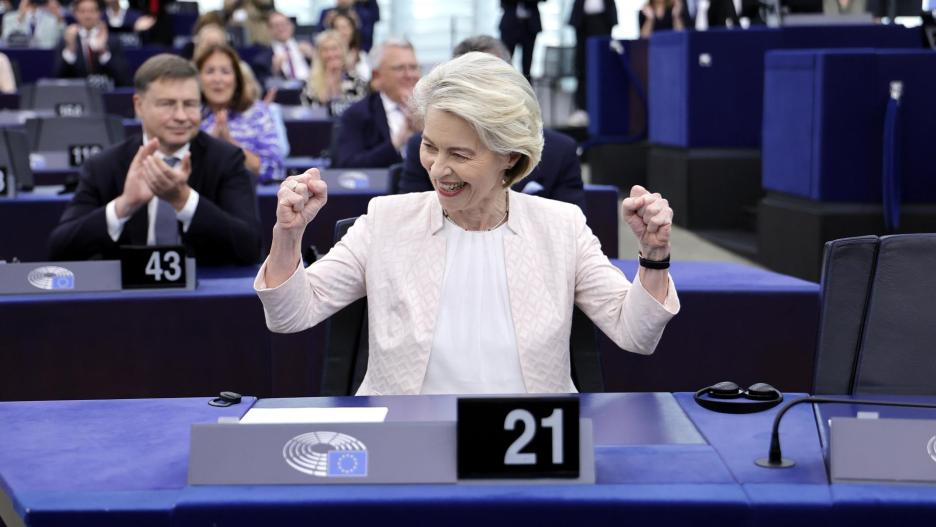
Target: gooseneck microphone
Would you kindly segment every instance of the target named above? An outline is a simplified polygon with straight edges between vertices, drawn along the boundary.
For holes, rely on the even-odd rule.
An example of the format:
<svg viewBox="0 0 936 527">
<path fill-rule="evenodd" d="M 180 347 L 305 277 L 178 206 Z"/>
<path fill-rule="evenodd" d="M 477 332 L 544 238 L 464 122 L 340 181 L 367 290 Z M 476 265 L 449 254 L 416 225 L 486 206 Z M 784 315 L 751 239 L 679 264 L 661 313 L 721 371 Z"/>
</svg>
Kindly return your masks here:
<svg viewBox="0 0 936 527">
<path fill-rule="evenodd" d="M 894 401 L 865 400 L 861 399 L 849 399 L 809 396 L 791 401 L 778 411 L 773 422 L 768 457 L 764 458 L 759 458 L 754 461 L 756 465 L 766 468 L 787 468 L 795 465 L 795 461 L 791 459 L 782 457 L 779 433 L 779 425 L 784 414 L 795 405 L 806 402 L 817 403 L 836 403 L 841 404 L 864 405 L 936 409 L 936 404 L 898 402 Z"/>
</svg>

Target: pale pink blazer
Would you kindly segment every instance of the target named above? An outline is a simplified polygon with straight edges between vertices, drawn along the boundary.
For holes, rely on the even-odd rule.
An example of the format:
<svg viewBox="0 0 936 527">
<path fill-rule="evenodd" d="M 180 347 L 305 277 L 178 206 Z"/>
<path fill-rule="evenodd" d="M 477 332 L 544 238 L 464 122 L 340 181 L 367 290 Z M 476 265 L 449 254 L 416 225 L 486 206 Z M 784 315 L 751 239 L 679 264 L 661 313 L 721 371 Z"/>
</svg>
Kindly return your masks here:
<svg viewBox="0 0 936 527">
<path fill-rule="evenodd" d="M 355 300 L 367 295 L 369 332 L 369 364 L 358 395 L 420 394 L 429 359 L 440 298 L 446 253 L 442 208 L 434 192 L 375 197 L 369 204 L 367 214 L 359 218 L 343 238 L 325 257 L 295 274 L 278 288 L 267 289 L 264 280 L 266 264 L 260 269 L 254 285 L 264 306 L 267 325 L 273 332 L 297 332 L 316 325 Z M 569 345 L 573 302 L 622 349 L 642 354 L 652 354 L 669 319 L 680 309 L 672 279 L 665 304 L 660 304 L 637 282 L 633 286 L 605 256 L 578 206 L 510 191 L 509 217 L 504 236 L 504 251 L 510 303 L 523 379 L 529 393 L 553 393 L 569 391 L 570 368 Z"/>
</svg>

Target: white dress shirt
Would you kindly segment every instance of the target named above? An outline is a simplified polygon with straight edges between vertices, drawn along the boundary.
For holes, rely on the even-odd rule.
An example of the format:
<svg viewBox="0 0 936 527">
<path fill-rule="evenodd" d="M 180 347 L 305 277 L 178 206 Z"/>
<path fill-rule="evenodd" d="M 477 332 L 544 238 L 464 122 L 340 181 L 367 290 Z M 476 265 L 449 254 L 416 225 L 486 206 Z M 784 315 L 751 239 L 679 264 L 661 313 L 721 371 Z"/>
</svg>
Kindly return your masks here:
<svg viewBox="0 0 936 527">
<path fill-rule="evenodd" d="M 297 42 L 293 37 L 284 43 L 275 41 L 272 44 L 274 55 L 285 54 L 281 69 L 283 77 L 288 79 L 305 81 L 309 75 L 309 67 L 305 57 L 300 50 Z"/>
<path fill-rule="evenodd" d="M 106 205 L 105 211 L 108 233 L 112 240 L 116 242 L 120 237 L 125 225 L 131 216 L 119 218 L 116 209 L 116 198 Z M 182 209 L 176 212 L 176 217 L 182 224 L 183 232 L 187 232 L 198 205 L 199 193 L 192 188 L 188 198 Z M 147 232 L 147 245 L 155 245 L 155 224 L 156 212 L 159 198 L 154 196 L 147 204 L 148 227 Z M 159 152 L 163 159 L 174 157 L 180 160 L 189 152 L 191 146 L 187 144 L 169 156 Z M 144 133 L 143 144 L 147 143 L 148 139 Z"/>
<path fill-rule="evenodd" d="M 391 136 L 391 138 L 395 137 L 406 125 L 405 121 L 406 119 L 402 110 L 399 105 L 383 93 L 380 93 L 380 97 L 382 101 L 386 116 Z M 401 149 L 401 151 L 405 151 L 405 144 Z"/>
<path fill-rule="evenodd" d="M 446 240 L 445 268 L 433 341 L 421 394 L 528 393 L 523 380 L 510 304 L 503 246 L 505 224 L 491 231 L 466 231 L 446 220 L 442 230 Z"/>
</svg>

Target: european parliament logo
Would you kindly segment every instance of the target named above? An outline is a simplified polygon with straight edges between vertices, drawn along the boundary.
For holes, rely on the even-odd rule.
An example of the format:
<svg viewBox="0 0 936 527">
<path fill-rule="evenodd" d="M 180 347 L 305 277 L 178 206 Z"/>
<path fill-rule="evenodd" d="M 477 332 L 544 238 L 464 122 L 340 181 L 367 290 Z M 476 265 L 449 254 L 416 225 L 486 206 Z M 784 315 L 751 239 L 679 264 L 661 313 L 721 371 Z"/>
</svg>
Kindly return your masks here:
<svg viewBox="0 0 936 527">
<path fill-rule="evenodd" d="M 33 270 L 28 274 L 27 279 L 31 285 L 37 288 L 47 290 L 72 290 L 75 286 L 75 276 L 71 271 L 65 268 L 57 266 L 43 266 Z"/>
<path fill-rule="evenodd" d="M 354 437 L 341 433 L 329 431 L 317 431 L 299 435 L 287 441 L 283 448 L 283 457 L 287 464 L 297 471 L 317 477 L 367 477 L 368 452 L 365 445 Z"/>
</svg>

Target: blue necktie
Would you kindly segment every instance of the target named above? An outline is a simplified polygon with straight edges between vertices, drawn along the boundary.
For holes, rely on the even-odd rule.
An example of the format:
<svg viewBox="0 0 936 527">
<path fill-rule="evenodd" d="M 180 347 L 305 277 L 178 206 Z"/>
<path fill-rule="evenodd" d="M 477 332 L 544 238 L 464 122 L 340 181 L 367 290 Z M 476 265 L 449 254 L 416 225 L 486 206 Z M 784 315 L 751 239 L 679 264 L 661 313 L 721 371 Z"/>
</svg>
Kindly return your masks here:
<svg viewBox="0 0 936 527">
<path fill-rule="evenodd" d="M 158 199 L 154 225 L 155 241 L 156 245 L 177 245 L 180 243 L 179 234 L 179 225 L 174 207 L 169 202 L 162 199 Z M 163 159 L 169 166 L 174 168 L 180 161 L 177 157 L 167 157 Z"/>
</svg>

